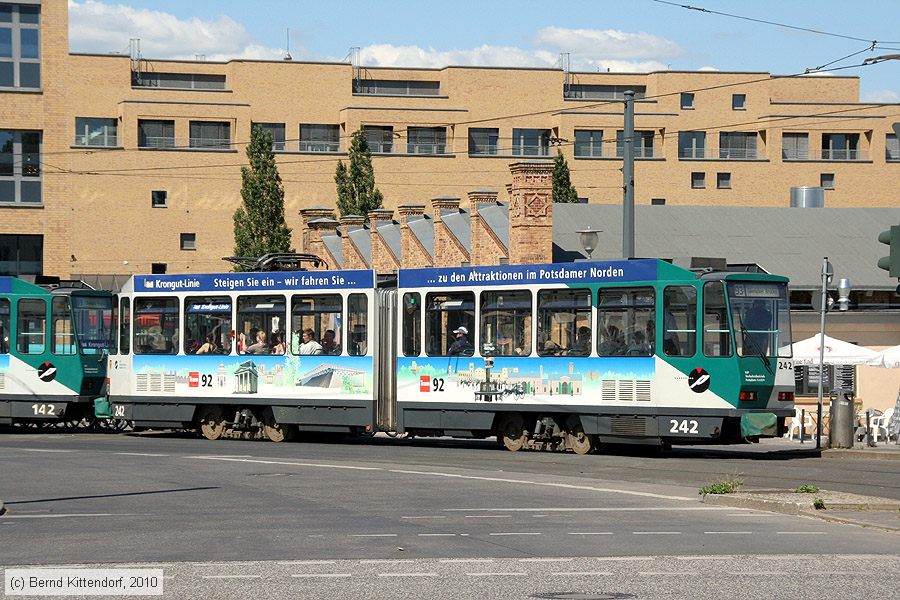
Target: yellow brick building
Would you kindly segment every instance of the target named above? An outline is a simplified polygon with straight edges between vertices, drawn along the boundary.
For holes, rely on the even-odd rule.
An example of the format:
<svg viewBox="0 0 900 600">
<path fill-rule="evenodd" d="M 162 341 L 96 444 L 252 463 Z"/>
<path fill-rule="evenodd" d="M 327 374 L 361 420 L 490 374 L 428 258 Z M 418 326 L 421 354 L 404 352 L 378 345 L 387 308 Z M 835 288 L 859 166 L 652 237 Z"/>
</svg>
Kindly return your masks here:
<svg viewBox="0 0 900 600">
<path fill-rule="evenodd" d="M 859 103 L 859 80 L 854 77 L 785 77 L 766 73 L 666 72 L 624 74 L 569 73 L 556 69 L 449 67 L 441 69 L 360 68 L 347 63 L 310 63 L 236 60 L 225 63 L 156 60 L 138 56 L 69 54 L 67 3 L 63 0 L 0 2 L 0 271 L 5 273 L 112 274 L 164 270 L 175 272 L 225 269 L 220 258 L 232 252 L 233 213 L 240 201 L 240 168 L 253 124 L 267 124 L 275 136 L 277 157 L 286 192 L 286 214 L 300 248 L 300 209 L 336 204 L 333 177 L 338 160 L 345 160 L 350 134 L 364 127 L 374 151 L 375 176 L 388 208 L 424 204 L 444 195 L 464 197 L 472 190 L 496 190 L 505 202 L 511 162 L 564 152 L 580 195 L 593 203 L 620 203 L 622 179 L 616 141 L 623 127 L 623 94 L 627 88 L 636 91 L 636 203 L 673 205 L 788 206 L 791 186 L 826 186 L 826 204 L 831 207 L 895 207 L 900 151 L 891 123 L 900 121 L 900 105 Z"/>
</svg>

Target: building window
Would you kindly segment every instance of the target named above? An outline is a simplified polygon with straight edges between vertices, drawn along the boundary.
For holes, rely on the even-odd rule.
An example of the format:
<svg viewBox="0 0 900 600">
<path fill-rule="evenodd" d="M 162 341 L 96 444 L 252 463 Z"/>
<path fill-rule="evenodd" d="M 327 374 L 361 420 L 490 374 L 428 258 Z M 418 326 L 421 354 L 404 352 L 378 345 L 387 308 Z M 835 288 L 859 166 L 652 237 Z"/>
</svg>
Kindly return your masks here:
<svg viewBox="0 0 900 600">
<path fill-rule="evenodd" d="M 580 84 L 571 84 L 564 89 L 564 98 L 569 99 L 610 100 L 624 100 L 626 91 L 634 91 L 636 100 L 645 98 L 646 94 L 646 86 Z"/>
<path fill-rule="evenodd" d="M 300 124 L 300 151 L 305 152 L 340 152 L 340 125 L 318 124 Z"/>
<path fill-rule="evenodd" d="M 151 263 L 151 274 L 167 274 L 167 263 Z"/>
<path fill-rule="evenodd" d="M 37 275 L 42 274 L 43 242 L 43 235 L 25 235 L 5 234 L 0 236 L 0 275 L 18 276 L 23 275 Z"/>
<path fill-rule="evenodd" d="M 678 158 L 699 159 L 705 158 L 705 151 L 706 133 L 702 131 L 683 131 L 678 134 Z"/>
<path fill-rule="evenodd" d="M 177 89 L 204 90 L 226 90 L 226 75 L 220 75 L 185 73 L 161 73 L 141 71 L 142 72 L 132 71 L 132 87 L 147 87 Z"/>
<path fill-rule="evenodd" d="M 782 156 L 783 160 L 808 160 L 809 156 L 808 147 L 809 137 L 807 133 L 784 133 L 782 137 Z"/>
<path fill-rule="evenodd" d="M 151 208 L 167 208 L 167 191 L 151 191 Z"/>
<path fill-rule="evenodd" d="M 39 89 L 41 77 L 40 42 L 40 7 L 31 5 L 4 4 L 0 6 L 0 88 L 14 88 Z"/>
<path fill-rule="evenodd" d="M 705 172 L 691 172 L 691 185 L 692 189 L 703 189 L 706 187 L 705 178 Z"/>
<path fill-rule="evenodd" d="M 841 388 L 847 390 L 852 394 L 856 394 L 856 367 L 852 365 L 824 365 L 824 372 L 823 389 Z M 805 366 L 795 365 L 795 378 L 796 394 L 801 395 L 817 395 L 820 371 L 818 365 L 812 366 Z"/>
<path fill-rule="evenodd" d="M 754 132 L 723 132 L 719 134 L 719 159 L 757 159 L 757 134 Z"/>
<path fill-rule="evenodd" d="M 175 122 L 172 120 L 138 120 L 138 146 L 142 148 L 171 148 L 175 146 Z"/>
<path fill-rule="evenodd" d="M 0 130 L 0 204 L 19 204 L 38 205 L 42 203 L 41 131 Z"/>
<path fill-rule="evenodd" d="M 652 158 L 654 155 L 654 132 L 648 130 L 634 131 L 634 158 Z M 616 155 L 619 159 L 624 157 L 624 131 L 618 130 L 616 138 Z"/>
<path fill-rule="evenodd" d="M 512 154 L 515 156 L 547 156 L 549 153 L 551 130 L 547 129 L 526 129 L 514 128 L 513 133 Z"/>
<path fill-rule="evenodd" d="M 116 147 L 118 144 L 117 127 L 118 119 L 96 118 L 90 118 L 76 117 L 75 145 L 80 146 L 111 147 Z"/>
<path fill-rule="evenodd" d="M 721 173 L 717 173 L 717 189 L 731 189 L 732 185 L 731 177 L 731 173 L 723 173 L 719 172 Z"/>
<path fill-rule="evenodd" d="M 497 155 L 499 152 L 499 129 L 495 128 L 469 128 L 468 133 L 468 151 L 470 155 Z"/>
<path fill-rule="evenodd" d="M 191 148 L 216 149 L 230 149 L 231 146 L 230 123 L 226 122 L 218 122 L 190 121 L 190 135 L 189 144 Z"/>
<path fill-rule="evenodd" d="M 575 130 L 575 140 L 574 153 L 575 157 L 582 157 L 595 158 L 602 157 L 603 134 L 602 130 Z"/>
<path fill-rule="evenodd" d="M 408 142 L 407 145 L 407 152 L 411 154 L 446 154 L 446 147 L 447 133 L 445 127 L 409 127 L 407 133 Z"/>
<path fill-rule="evenodd" d="M 251 129 L 254 129 L 258 127 L 270 133 L 273 139 L 272 148 L 273 152 L 281 152 L 285 150 L 285 123 L 252 123 Z"/>
<path fill-rule="evenodd" d="M 732 94 L 732 110 L 746 110 L 746 94 Z"/>
<path fill-rule="evenodd" d="M 180 246 L 181 250 L 196 250 L 196 233 L 180 233 Z"/>
<path fill-rule="evenodd" d="M 823 134 L 822 139 L 822 160 L 860 160 L 861 157 L 859 147 L 859 134 Z"/>
<path fill-rule="evenodd" d="M 887 161 L 900 161 L 900 140 L 896 134 L 886 134 L 886 153 L 885 157 Z"/>
<path fill-rule="evenodd" d="M 820 176 L 820 186 L 827 190 L 831 190 L 835 189 L 835 175 L 832 173 L 821 173 Z"/>
<path fill-rule="evenodd" d="M 654 198 L 652 199 L 651 200 L 651 205 L 658 206 L 666 205 L 666 199 L 664 198 Z"/>
<path fill-rule="evenodd" d="M 392 126 L 382 126 L 364 125 L 363 132 L 366 137 L 371 153 L 389 153 L 393 152 L 393 139 L 394 135 Z"/>
<path fill-rule="evenodd" d="M 680 105 L 681 109 L 695 109 L 695 93 L 680 93 Z"/>
<path fill-rule="evenodd" d="M 370 95 L 407 96 L 440 96 L 440 82 L 436 81 L 392 80 L 383 80 L 370 79 L 366 80 L 354 80 L 353 94 Z"/>
</svg>

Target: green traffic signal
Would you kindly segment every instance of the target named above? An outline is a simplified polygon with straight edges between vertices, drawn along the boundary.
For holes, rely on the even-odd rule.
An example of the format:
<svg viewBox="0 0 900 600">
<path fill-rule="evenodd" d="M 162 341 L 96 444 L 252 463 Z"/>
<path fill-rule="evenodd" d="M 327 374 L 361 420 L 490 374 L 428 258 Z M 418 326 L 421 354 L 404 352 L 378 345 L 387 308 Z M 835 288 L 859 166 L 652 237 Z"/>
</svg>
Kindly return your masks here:
<svg viewBox="0 0 900 600">
<path fill-rule="evenodd" d="M 882 243 L 890 246 L 890 254 L 886 257 L 880 258 L 877 263 L 878 267 L 888 271 L 890 276 L 900 278 L 900 225 L 893 226 L 888 230 L 880 233 L 877 240 Z"/>
</svg>

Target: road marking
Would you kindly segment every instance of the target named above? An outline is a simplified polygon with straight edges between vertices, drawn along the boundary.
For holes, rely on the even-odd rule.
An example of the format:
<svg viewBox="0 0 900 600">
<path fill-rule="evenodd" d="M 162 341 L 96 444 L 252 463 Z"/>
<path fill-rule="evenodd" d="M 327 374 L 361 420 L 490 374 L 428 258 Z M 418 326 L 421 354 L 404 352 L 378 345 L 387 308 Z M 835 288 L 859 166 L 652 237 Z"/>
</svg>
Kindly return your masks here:
<svg viewBox="0 0 900 600">
<path fill-rule="evenodd" d="M 411 519 L 409 520 L 418 519 L 446 519 L 447 517 L 443 515 L 435 515 L 433 516 L 401 516 L 401 519 Z"/>
<path fill-rule="evenodd" d="M 331 565 L 336 563 L 336 561 L 330 560 L 299 560 L 295 561 L 277 561 L 276 564 L 281 565 Z"/>
<path fill-rule="evenodd" d="M 18 450 L 29 452 L 57 453 L 72 453 L 77 451 L 75 450 L 53 449 L 39 449 L 19 448 L 15 448 Z"/>
<path fill-rule="evenodd" d="M 638 575 L 647 576 L 682 576 L 687 575 L 691 576 L 698 575 L 700 574 L 697 572 L 680 571 L 678 572 L 660 572 L 646 571 L 644 572 L 638 572 Z"/>
<path fill-rule="evenodd" d="M 437 561 L 440 563 L 491 563 L 495 561 L 492 559 L 441 559 Z"/>
<path fill-rule="evenodd" d="M 240 574 L 236 575 L 202 575 L 201 578 L 206 579 L 246 579 L 261 578 L 261 575 L 247 575 Z"/>
<path fill-rule="evenodd" d="M 777 531 L 776 534 L 787 535 L 826 535 L 828 532 L 817 532 L 795 531 Z"/>
<path fill-rule="evenodd" d="M 750 535 L 753 533 L 749 531 L 705 531 L 704 534 L 713 535 Z"/>
<path fill-rule="evenodd" d="M 510 515 L 466 515 L 463 517 L 468 518 L 512 518 L 512 516 Z"/>
<path fill-rule="evenodd" d="M 99 513 L 74 513 L 70 514 L 11 514 L 13 515 L 8 514 L 2 517 L 3 520 L 10 519 L 41 519 L 64 518 L 93 517 L 123 517 L 136 516 L 133 514 Z"/>
<path fill-rule="evenodd" d="M 360 564 L 410 564 L 416 562 L 415 559 L 364 559 L 359 561 Z"/>
<path fill-rule="evenodd" d="M 656 560 L 652 557 L 599 557 L 594 560 L 601 561 L 630 561 L 649 561 Z"/>
<path fill-rule="evenodd" d="M 522 559 L 518 559 L 522 562 L 571 562 L 574 558 L 524 558 Z"/>
<path fill-rule="evenodd" d="M 188 459 L 207 460 L 218 460 L 232 462 L 239 462 L 255 464 L 266 464 L 303 467 L 324 468 L 329 468 L 345 470 L 374 471 L 382 471 L 385 469 L 374 467 L 365 467 L 344 465 L 294 462 L 285 461 L 239 458 L 211 456 L 189 456 Z"/>
<path fill-rule="evenodd" d="M 115 455 L 135 456 L 154 457 L 166 457 L 170 455 L 166 454 L 142 453 L 130 452 L 116 452 Z"/>
<path fill-rule="evenodd" d="M 726 571 L 726 575 L 739 576 L 745 575 L 750 576 L 786 576 L 793 574 L 788 572 L 782 571 Z"/>
<path fill-rule="evenodd" d="M 509 576 L 526 576 L 529 574 L 525 572 L 476 572 L 472 573 L 466 573 L 467 576 L 480 577 Z"/>
<path fill-rule="evenodd" d="M 585 571 L 581 572 L 551 572 L 550 575 L 553 576 L 610 576 L 613 574 L 610 572 L 598 572 Z"/>
<path fill-rule="evenodd" d="M 643 512 L 666 511 L 718 511 L 727 510 L 727 507 L 709 506 L 697 506 L 693 507 L 673 506 L 666 506 L 664 507 L 612 507 L 554 508 L 549 507 L 537 508 L 516 508 L 512 507 L 500 508 L 452 508 L 444 509 L 445 512 L 534 512 L 538 513 L 551 512 L 573 513 L 578 512 Z"/>
<path fill-rule="evenodd" d="M 758 513 L 730 513 L 725 516 L 732 517 L 756 517 L 767 518 L 780 517 L 784 515 L 773 513 L 765 513 L 762 512 Z"/>
<path fill-rule="evenodd" d="M 322 573 L 320 574 L 292 574 L 291 577 L 296 578 L 349 578 L 353 576 L 348 573 Z"/>
<path fill-rule="evenodd" d="M 704 561 L 713 560 L 731 560 L 737 557 L 730 555 L 717 555 L 715 556 L 679 556 L 673 557 L 677 560 L 700 560 Z"/>
<path fill-rule="evenodd" d="M 568 532 L 567 535 L 578 535 L 582 536 L 603 535 L 613 535 L 613 532 Z"/>
<path fill-rule="evenodd" d="M 457 535 L 453 533 L 422 533 L 420 534 L 416 534 L 420 537 L 454 537 Z"/>
<path fill-rule="evenodd" d="M 683 532 L 675 531 L 636 531 L 631 533 L 635 535 L 679 535 Z"/>
<path fill-rule="evenodd" d="M 390 533 L 385 534 L 350 534 L 350 537 L 398 537 L 398 534 Z"/>
<path fill-rule="evenodd" d="M 438 573 L 428 572 L 417 573 L 416 571 L 411 573 L 378 573 L 377 576 L 380 577 L 435 577 L 439 576 Z"/>
<path fill-rule="evenodd" d="M 543 534 L 540 532 L 502 532 L 498 533 L 489 533 L 489 536 L 538 536 Z"/>
</svg>

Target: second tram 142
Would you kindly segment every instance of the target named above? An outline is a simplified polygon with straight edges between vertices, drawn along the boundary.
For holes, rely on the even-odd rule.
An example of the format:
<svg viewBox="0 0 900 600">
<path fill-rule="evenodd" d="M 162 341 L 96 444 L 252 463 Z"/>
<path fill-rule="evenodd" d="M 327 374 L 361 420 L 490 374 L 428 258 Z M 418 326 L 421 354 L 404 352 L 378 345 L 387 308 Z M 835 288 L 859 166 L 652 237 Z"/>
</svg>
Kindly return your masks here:
<svg viewBox="0 0 900 600">
<path fill-rule="evenodd" d="M 282 440 L 299 431 L 346 433 L 389 432 L 418 436 L 495 437 L 508 450 L 535 447 L 586 453 L 604 443 L 698 444 L 731 443 L 781 435 L 785 418 L 793 414 L 794 384 L 787 278 L 775 275 L 722 268 L 689 270 L 655 258 L 624 261 L 400 270 L 396 276 L 378 277 L 371 271 L 289 271 L 132 277 L 118 298 L 118 339 L 109 359 L 110 397 L 115 417 L 133 421 L 136 427 L 194 427 L 209 439 L 235 434 Z"/>
</svg>

